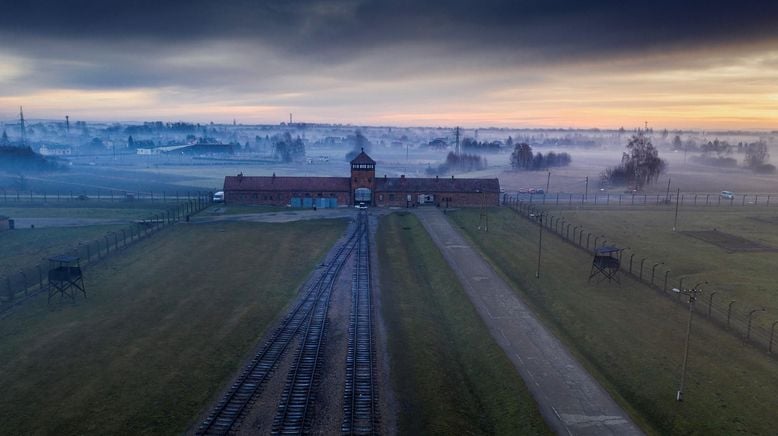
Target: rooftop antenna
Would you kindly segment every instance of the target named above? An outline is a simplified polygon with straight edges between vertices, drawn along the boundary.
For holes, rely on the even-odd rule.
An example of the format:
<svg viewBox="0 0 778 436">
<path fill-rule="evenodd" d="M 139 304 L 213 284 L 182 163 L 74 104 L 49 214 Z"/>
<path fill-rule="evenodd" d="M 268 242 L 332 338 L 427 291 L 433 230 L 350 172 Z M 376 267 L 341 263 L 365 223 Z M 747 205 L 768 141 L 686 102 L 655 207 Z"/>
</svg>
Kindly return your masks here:
<svg viewBox="0 0 778 436">
<path fill-rule="evenodd" d="M 66 130 L 68 134 L 70 130 L 69 120 L 69 116 L 67 115 L 65 116 L 66 120 Z"/>
<path fill-rule="evenodd" d="M 289 117 L 289 124 L 291 125 L 293 122 L 292 112 L 291 114 L 290 112 Z"/>
<path fill-rule="evenodd" d="M 20 106 L 20 121 L 21 137 L 21 141 L 23 147 L 25 144 L 25 123 L 24 119 L 22 106 Z"/>
</svg>

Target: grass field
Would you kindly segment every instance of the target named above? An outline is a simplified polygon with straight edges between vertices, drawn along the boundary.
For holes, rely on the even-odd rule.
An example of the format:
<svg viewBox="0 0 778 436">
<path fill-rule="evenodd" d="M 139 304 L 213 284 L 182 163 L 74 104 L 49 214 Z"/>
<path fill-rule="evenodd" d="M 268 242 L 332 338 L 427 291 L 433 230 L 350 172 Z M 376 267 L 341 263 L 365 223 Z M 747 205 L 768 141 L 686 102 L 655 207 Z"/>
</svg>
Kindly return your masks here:
<svg viewBox="0 0 778 436">
<path fill-rule="evenodd" d="M 98 202 L 64 203 L 38 203 L 34 204 L 18 203 L 12 205 L 0 204 L 0 215 L 16 218 L 96 218 L 119 219 L 141 219 L 165 211 L 168 207 L 172 207 L 177 203 L 143 202 L 134 203 L 112 202 Z"/>
<path fill-rule="evenodd" d="M 378 247 L 381 275 L 382 313 L 387 324 L 392 380 L 400 406 L 398 434 L 545 434 L 549 432 L 523 382 L 502 350 L 493 340 L 446 262 L 415 216 L 406 214 L 391 214 L 381 220 L 378 231 Z"/>
<path fill-rule="evenodd" d="M 46 259 L 52 255 L 58 255 L 75 246 L 80 242 L 88 242 L 102 237 L 111 231 L 119 230 L 128 226 L 119 224 L 120 225 L 98 225 L 78 227 L 20 229 L 10 231 L 0 232 L 0 244 L 3 248 L 0 252 L 0 277 L 8 274 L 15 273 L 24 268 L 30 268 L 42 263 L 43 268 L 48 268 Z M 34 281 L 38 279 L 36 274 Z"/>
<path fill-rule="evenodd" d="M 487 258 L 583 361 L 590 370 L 639 421 L 661 434 L 772 434 L 778 426 L 778 398 L 775 394 L 778 377 L 776 361 L 722 331 L 697 315 L 693 327 L 684 403 L 675 402 L 675 393 L 678 388 L 688 312 L 685 308 L 626 277 L 622 277 L 622 284 L 589 284 L 587 280 L 592 260 L 588 254 L 551 235 L 545 235 L 540 279 L 536 278 L 538 227 L 507 209 L 492 209 L 489 215 L 489 233 L 478 232 L 479 210 L 462 210 L 451 213 L 452 218 L 484 253 Z"/>
<path fill-rule="evenodd" d="M 181 434 L 234 373 L 282 308 L 295 296 L 298 287 L 345 228 L 345 221 L 328 220 L 280 224 L 227 223 L 215 225 L 179 226 L 130 247 L 126 253 L 114 256 L 86 274 L 87 299 L 57 308 L 47 307 L 45 298 L 37 298 L 0 323 L 0 414 L 3 418 L 2 434 Z"/>
<path fill-rule="evenodd" d="M 247 214 L 262 213 L 300 210 L 302 209 L 291 209 L 284 206 L 256 205 L 226 205 L 223 204 L 219 205 L 213 205 L 201 213 L 208 215 L 230 215 Z"/>
<path fill-rule="evenodd" d="M 685 277 L 683 286 L 691 286 L 702 281 L 709 281 L 704 287 L 707 296 L 715 290 L 715 300 L 720 303 L 736 300 L 732 313 L 745 314 L 753 308 L 763 307 L 768 311 L 754 318 L 754 323 L 768 328 L 773 321 L 778 320 L 778 295 L 775 284 L 774 271 L 778 261 L 778 208 L 682 208 L 679 212 L 677 232 L 673 232 L 674 209 L 649 207 L 637 209 L 591 210 L 559 209 L 551 214 L 564 217 L 567 222 L 582 226 L 594 235 L 604 235 L 609 242 L 621 247 L 631 247 L 624 255 L 636 252 L 634 269 L 641 258 L 648 257 L 646 264 L 650 266 L 658 262 L 666 263 L 661 268 L 670 268 L 673 286 L 678 286 L 678 278 Z M 733 252 L 683 233 L 685 231 L 710 231 L 714 229 L 777 249 L 772 251 L 742 252 Z"/>
<path fill-rule="evenodd" d="M 111 232 L 127 227 L 127 224 L 116 224 L 112 223 L 73 227 L 58 227 L 18 228 L 12 231 L 0 232 L 0 244 L 3 248 L 0 252 L 0 276 L 17 272 L 21 269 L 33 267 L 51 255 L 58 255 L 82 242 L 86 243 L 100 238 Z M 91 201 L 89 202 L 9 203 L 15 206 L 0 205 L 0 215 L 8 216 L 12 218 L 60 218 L 89 219 L 94 218 L 124 220 L 142 219 L 164 211 L 164 205 L 159 203 L 141 202 L 125 202 Z"/>
</svg>

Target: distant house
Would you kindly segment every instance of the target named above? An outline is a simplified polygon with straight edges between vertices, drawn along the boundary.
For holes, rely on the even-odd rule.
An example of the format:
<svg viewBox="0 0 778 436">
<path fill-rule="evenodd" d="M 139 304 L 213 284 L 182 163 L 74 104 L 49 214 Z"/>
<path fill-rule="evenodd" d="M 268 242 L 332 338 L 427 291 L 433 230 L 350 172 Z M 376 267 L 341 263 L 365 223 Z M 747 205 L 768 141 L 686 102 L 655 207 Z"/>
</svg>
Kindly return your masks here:
<svg viewBox="0 0 778 436">
<path fill-rule="evenodd" d="M 65 145 L 49 144 L 51 145 L 42 145 L 39 150 L 39 154 L 46 156 L 66 156 L 72 154 L 72 147 Z"/>
<path fill-rule="evenodd" d="M 499 204 L 500 187 L 498 179 L 444 178 L 421 178 L 391 177 L 375 178 L 376 162 L 363 151 L 352 160 L 350 177 L 293 177 L 263 176 L 246 176 L 242 174 L 225 177 L 223 190 L 225 203 L 249 204 L 288 205 L 295 207 L 327 207 L 350 206 L 362 203 L 369 205 L 383 207 L 407 207 L 424 204 L 431 204 L 449 207 L 476 206 L 495 206 Z"/>
<path fill-rule="evenodd" d="M 4 216 L 0 214 L 0 231 L 8 230 L 10 227 L 9 221 L 9 217 Z"/>
<path fill-rule="evenodd" d="M 449 147 L 449 145 L 444 138 L 436 138 L 428 143 L 428 147 L 436 149 L 444 149 Z"/>
</svg>

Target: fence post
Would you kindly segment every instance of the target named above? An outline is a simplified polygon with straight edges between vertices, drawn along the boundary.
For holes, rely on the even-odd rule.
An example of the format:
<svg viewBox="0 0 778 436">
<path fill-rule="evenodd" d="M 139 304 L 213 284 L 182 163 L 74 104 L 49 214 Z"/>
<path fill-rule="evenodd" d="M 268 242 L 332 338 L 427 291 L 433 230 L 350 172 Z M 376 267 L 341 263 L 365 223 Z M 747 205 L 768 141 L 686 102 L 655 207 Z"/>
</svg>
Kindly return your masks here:
<svg viewBox="0 0 778 436">
<path fill-rule="evenodd" d="M 38 271 L 39 279 L 39 285 L 41 292 L 43 289 L 43 278 L 42 269 L 40 264 L 37 264 L 36 266 Z"/>
<path fill-rule="evenodd" d="M 19 271 L 23 281 L 23 291 L 26 296 L 28 293 L 28 284 L 27 277 L 26 273 L 22 270 Z"/>
<path fill-rule="evenodd" d="M 729 329 L 731 325 L 730 324 L 732 308 L 733 304 L 737 301 L 734 300 L 731 300 L 728 306 L 727 317 L 727 329 Z"/>
</svg>

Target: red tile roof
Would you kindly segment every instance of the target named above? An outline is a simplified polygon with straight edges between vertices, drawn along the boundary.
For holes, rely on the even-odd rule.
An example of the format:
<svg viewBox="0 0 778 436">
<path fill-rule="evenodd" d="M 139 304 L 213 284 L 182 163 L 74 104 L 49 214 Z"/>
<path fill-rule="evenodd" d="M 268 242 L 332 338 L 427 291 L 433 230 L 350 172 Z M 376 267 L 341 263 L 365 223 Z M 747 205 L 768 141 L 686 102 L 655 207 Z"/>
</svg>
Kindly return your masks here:
<svg viewBox="0 0 778 436">
<path fill-rule="evenodd" d="M 350 163 L 353 164 L 373 164 L 377 163 L 364 152 L 364 149 L 362 149 L 361 153 L 356 156 Z"/>
<path fill-rule="evenodd" d="M 478 192 L 499 193 L 499 179 L 437 178 L 376 178 L 376 192 L 418 192 L 422 193 L 427 192 L 473 193 Z"/>
<path fill-rule="evenodd" d="M 229 176 L 225 177 L 224 186 L 224 191 L 326 191 L 330 192 L 335 191 L 350 192 L 350 178 L 336 177 L 288 177 L 266 176 L 242 176 Z"/>
</svg>

